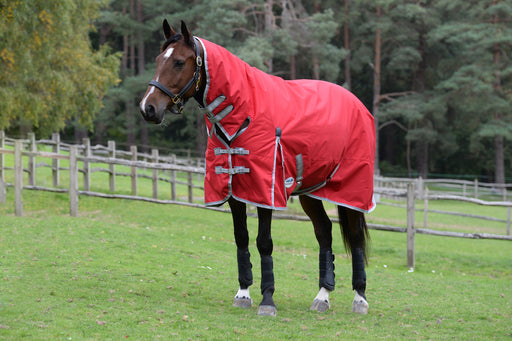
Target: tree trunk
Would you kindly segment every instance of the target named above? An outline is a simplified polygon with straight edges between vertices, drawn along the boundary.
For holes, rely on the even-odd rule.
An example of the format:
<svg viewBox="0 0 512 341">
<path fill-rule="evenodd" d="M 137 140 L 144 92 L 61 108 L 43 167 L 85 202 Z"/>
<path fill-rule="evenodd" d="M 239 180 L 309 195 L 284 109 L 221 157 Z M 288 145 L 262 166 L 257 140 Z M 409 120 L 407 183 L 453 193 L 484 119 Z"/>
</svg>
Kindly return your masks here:
<svg viewBox="0 0 512 341">
<path fill-rule="evenodd" d="M 417 167 L 419 175 L 420 176 L 424 179 L 426 179 L 428 175 L 428 149 L 429 145 L 428 142 L 424 141 L 418 141 L 416 144 L 416 153 Z"/>
<path fill-rule="evenodd" d="M 375 161 L 374 172 L 376 175 L 380 175 L 379 160 L 379 121 L 378 117 L 380 100 L 381 80 L 380 78 L 381 74 L 381 30 L 379 26 L 377 26 L 375 36 L 374 76 L 373 87 L 373 106 L 372 111 L 374 118 L 375 124 L 376 138 Z M 381 8 L 379 5 L 377 8 L 377 20 L 378 22 L 381 16 Z"/>
<path fill-rule="evenodd" d="M 351 57 L 349 33 L 349 23 L 348 19 L 349 15 L 349 0 L 345 0 L 344 7 L 345 18 L 344 27 L 344 48 L 348 53 L 344 61 L 345 87 L 351 92 L 351 66 L 350 68 Z"/>
<path fill-rule="evenodd" d="M 291 55 L 290 58 L 290 78 L 291 80 L 295 80 L 296 78 L 296 59 L 295 55 Z"/>
<path fill-rule="evenodd" d="M 133 101 L 126 101 L 127 108 L 126 109 L 127 121 L 126 142 L 128 146 L 136 145 L 137 141 L 138 126 L 141 129 L 147 129 L 147 125 L 140 125 L 136 123 L 142 120 L 140 116 L 134 99 Z M 141 31 L 139 30 L 132 36 L 137 40 L 131 44 L 134 48 L 137 44 L 137 66 L 135 71 L 135 63 L 132 67 L 132 74 L 142 75 L 145 68 L 145 49 L 143 36 Z M 141 0 L 136 0 L 134 7 L 135 11 L 134 15 L 138 23 L 143 23 L 143 5 Z M 142 97 L 143 93 L 139 95 Z"/>
<path fill-rule="evenodd" d="M 504 140 L 502 136 L 495 136 L 495 178 L 494 182 L 496 183 L 503 184 L 505 183 L 505 178 L 504 155 Z"/>
<path fill-rule="evenodd" d="M 136 55 L 135 50 L 135 35 L 131 29 L 131 33 L 129 36 L 129 48 L 130 52 L 129 56 L 130 62 L 130 76 L 131 76 L 135 75 L 135 71 L 136 67 L 135 59 Z M 135 0 L 130 0 L 130 16 L 131 18 L 135 18 Z"/>
<path fill-rule="evenodd" d="M 320 68 L 319 61 L 317 56 L 313 51 L 313 57 L 312 55 L 313 63 L 313 79 L 318 80 L 320 79 Z"/>
<path fill-rule="evenodd" d="M 129 147 L 136 144 L 136 130 L 134 110 L 134 101 L 129 99 L 125 101 L 126 129 L 126 143 Z M 127 74 L 132 75 L 136 75 L 138 66 L 140 69 L 140 59 L 137 67 L 135 61 L 136 57 L 135 44 L 139 45 L 140 32 L 130 34 L 129 43 L 129 51 L 130 67 Z M 140 1 L 130 0 L 130 16 L 133 18 L 139 19 L 139 15 L 138 11 L 142 9 L 139 5 Z"/>
<path fill-rule="evenodd" d="M 505 184 L 504 151 L 504 141 L 503 136 L 499 135 L 495 135 L 495 183 Z M 495 69 L 495 81 L 493 86 L 495 91 L 498 93 L 502 93 L 501 82 L 501 78 L 499 70 L 500 56 L 500 47 L 498 43 L 494 44 L 493 58 Z M 496 24 L 500 21 L 497 14 L 495 14 L 493 18 L 493 23 Z M 499 124 L 500 118 L 499 113 L 494 113 L 495 119 Z M 496 4 L 496 1 L 494 0 L 492 4 Z"/>
<path fill-rule="evenodd" d="M 420 93 L 424 93 L 425 89 L 425 74 L 427 65 L 425 57 L 425 53 L 427 49 L 427 45 L 424 33 L 420 33 L 419 38 L 419 50 L 422 58 L 414 75 L 413 85 L 413 91 Z M 420 139 L 416 141 L 417 155 L 417 170 L 420 176 L 424 179 L 426 179 L 428 175 L 429 167 L 428 161 L 429 159 L 429 141 L 425 138 Z M 429 119 L 428 117 L 424 117 L 419 124 L 425 127 Z"/>
<path fill-rule="evenodd" d="M 149 151 L 149 136 L 147 124 L 144 119 L 139 121 L 140 132 L 140 136 L 141 146 L 142 144 L 141 152 L 146 153 Z"/>
<path fill-rule="evenodd" d="M 411 141 L 408 139 L 406 139 L 406 159 L 407 165 L 408 177 L 411 177 L 412 175 L 411 155 Z M 409 128 L 410 130 L 410 126 L 409 124 Z"/>
<path fill-rule="evenodd" d="M 137 109 L 137 117 L 135 121 L 135 128 L 140 134 L 140 140 L 143 145 L 149 145 L 149 139 L 148 126 L 138 113 Z M 140 32 L 138 34 L 138 70 L 138 75 L 142 75 L 145 70 L 145 51 L 144 38 Z M 142 0 L 137 0 L 137 18 L 138 22 L 144 22 L 143 4 Z M 141 93 L 141 98 L 143 95 Z"/>
<path fill-rule="evenodd" d="M 137 41 L 137 56 L 138 62 L 137 75 L 142 75 L 144 71 L 145 67 L 145 50 L 144 39 L 142 31 L 138 30 L 136 35 Z M 137 23 L 143 23 L 143 4 L 141 0 L 136 0 L 136 13 Z"/>
<path fill-rule="evenodd" d="M 264 14 L 265 26 L 264 30 L 266 35 L 270 36 L 273 30 L 273 19 L 274 21 L 272 9 L 273 9 L 273 0 L 265 0 L 264 9 Z M 267 71 L 270 75 L 273 71 L 273 60 L 274 59 L 270 58 L 266 60 Z"/>
</svg>

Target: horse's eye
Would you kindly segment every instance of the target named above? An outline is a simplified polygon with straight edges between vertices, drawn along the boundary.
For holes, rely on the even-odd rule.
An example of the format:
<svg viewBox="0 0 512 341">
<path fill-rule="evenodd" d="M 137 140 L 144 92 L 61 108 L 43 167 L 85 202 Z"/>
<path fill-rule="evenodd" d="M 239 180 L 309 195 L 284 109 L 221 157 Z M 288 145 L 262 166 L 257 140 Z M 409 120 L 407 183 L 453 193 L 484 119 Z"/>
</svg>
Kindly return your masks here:
<svg viewBox="0 0 512 341">
<path fill-rule="evenodd" d="M 176 60 L 174 63 L 174 67 L 176 68 L 180 68 L 184 66 L 185 62 L 182 60 Z"/>
</svg>

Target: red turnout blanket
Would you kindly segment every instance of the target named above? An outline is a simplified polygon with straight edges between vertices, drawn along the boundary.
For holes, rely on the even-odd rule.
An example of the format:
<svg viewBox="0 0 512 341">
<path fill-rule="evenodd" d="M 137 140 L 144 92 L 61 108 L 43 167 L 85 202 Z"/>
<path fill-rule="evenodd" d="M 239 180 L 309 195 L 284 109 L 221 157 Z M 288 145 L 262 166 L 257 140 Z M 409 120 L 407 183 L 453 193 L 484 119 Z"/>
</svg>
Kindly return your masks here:
<svg viewBox="0 0 512 341">
<path fill-rule="evenodd" d="M 373 191 L 373 180 L 375 145 L 375 130 L 373 117 L 364 106 L 352 93 L 337 85 L 323 81 L 303 80 L 288 81 L 267 74 L 247 64 L 222 47 L 203 39 L 199 39 L 204 49 L 207 83 L 203 100 L 206 105 L 204 109 L 209 137 L 206 156 L 205 201 L 206 205 L 220 205 L 231 197 L 244 202 L 271 209 L 286 209 L 288 197 L 294 194 L 304 194 L 364 212 L 374 210 Z M 229 145 L 220 136 L 221 131 L 229 141 Z"/>
</svg>

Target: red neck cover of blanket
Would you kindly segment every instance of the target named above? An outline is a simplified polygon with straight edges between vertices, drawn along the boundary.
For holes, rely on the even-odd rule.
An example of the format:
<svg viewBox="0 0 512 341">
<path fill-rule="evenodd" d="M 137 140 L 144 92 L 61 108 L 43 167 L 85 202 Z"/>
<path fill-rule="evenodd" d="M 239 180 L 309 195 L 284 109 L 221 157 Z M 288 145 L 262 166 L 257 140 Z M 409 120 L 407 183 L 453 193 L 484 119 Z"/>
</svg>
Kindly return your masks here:
<svg viewBox="0 0 512 341">
<path fill-rule="evenodd" d="M 337 85 L 323 81 L 305 80 L 286 81 L 278 77 L 269 75 L 247 64 L 222 47 L 203 39 L 199 39 L 204 51 L 207 82 L 203 102 L 207 105 L 204 109 L 209 139 L 206 154 L 205 203 L 214 206 L 222 204 L 232 197 L 240 201 L 271 209 L 285 209 L 290 194 L 304 194 L 363 212 L 371 212 L 375 206 L 373 199 L 373 180 L 375 145 L 375 129 L 373 117 L 364 106 L 352 93 Z M 229 146 L 219 137 L 220 131 L 230 140 Z"/>
</svg>

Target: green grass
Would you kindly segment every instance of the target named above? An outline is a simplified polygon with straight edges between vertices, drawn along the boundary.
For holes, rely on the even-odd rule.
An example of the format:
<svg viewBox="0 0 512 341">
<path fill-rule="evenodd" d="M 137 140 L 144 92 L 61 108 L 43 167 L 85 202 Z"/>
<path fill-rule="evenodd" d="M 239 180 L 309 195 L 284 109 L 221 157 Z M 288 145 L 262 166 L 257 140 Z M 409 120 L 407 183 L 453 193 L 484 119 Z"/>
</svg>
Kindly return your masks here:
<svg viewBox="0 0 512 341">
<path fill-rule="evenodd" d="M 372 231 L 371 254 L 367 271 L 370 312 L 364 316 L 350 313 L 352 297 L 350 261 L 343 250 L 340 233 L 334 233 L 337 288 L 331 296 L 331 310 L 322 314 L 308 311 L 317 290 L 317 246 L 310 223 L 275 220 L 273 226 L 277 318 L 257 317 L 257 304 L 261 298 L 259 291 L 259 258 L 254 242 L 256 235 L 256 219 L 249 219 L 255 281 L 251 291 L 255 304 L 248 310 L 231 307 L 232 299 L 237 289 L 236 256 L 230 215 L 207 210 L 132 201 L 80 197 L 79 218 L 70 218 L 67 194 L 24 191 L 24 217 L 14 217 L 13 190 L 8 188 L 7 202 L 0 205 L 0 339 L 11 340 L 158 340 L 270 340 L 355 339 L 510 340 L 512 336 L 512 246 L 509 241 L 472 240 L 416 235 L 416 269 L 411 273 L 406 266 L 406 234 Z M 389 210 L 387 206 L 374 213 L 376 219 Z"/>
</svg>

